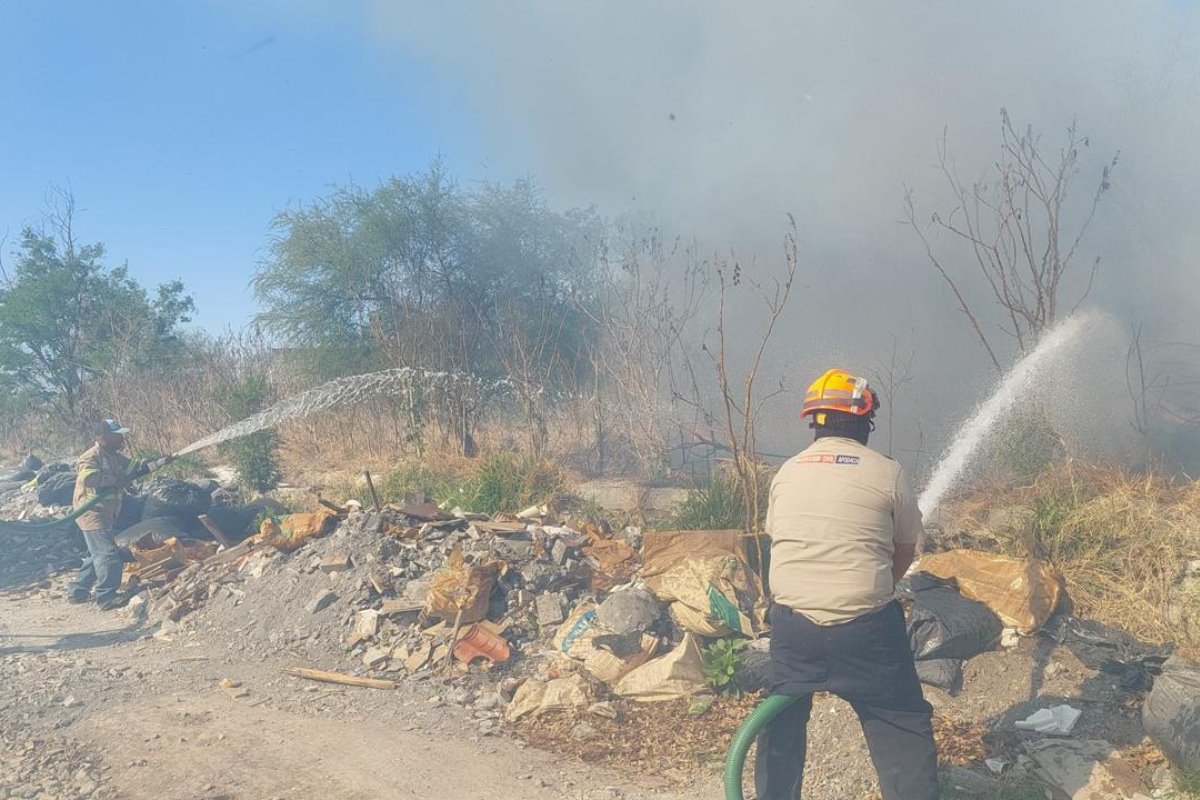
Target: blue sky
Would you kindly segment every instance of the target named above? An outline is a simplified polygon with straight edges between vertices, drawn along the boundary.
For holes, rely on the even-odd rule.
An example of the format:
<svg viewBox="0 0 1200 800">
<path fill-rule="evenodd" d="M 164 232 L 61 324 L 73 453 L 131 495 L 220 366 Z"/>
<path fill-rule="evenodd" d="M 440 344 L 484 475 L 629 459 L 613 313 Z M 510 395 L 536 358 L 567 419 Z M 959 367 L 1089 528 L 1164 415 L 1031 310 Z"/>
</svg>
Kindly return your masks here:
<svg viewBox="0 0 1200 800">
<path fill-rule="evenodd" d="M 22 225 L 39 218 L 49 186 L 70 186 L 77 200 L 82 238 L 107 243 L 111 264 L 125 262 L 148 285 L 180 276 L 197 299 L 199 323 L 212 330 L 245 324 L 256 309 L 247 283 L 264 251 L 273 214 L 290 204 L 311 201 L 352 180 L 362 186 L 421 169 L 440 153 L 463 182 L 534 175 L 554 206 L 593 204 L 612 214 L 635 206 L 713 247 L 773 263 L 789 212 L 799 220 L 810 268 L 839 278 L 829 286 L 857 292 L 855 280 L 912 296 L 882 327 L 899 330 L 920 324 L 934 343 L 946 339 L 926 312 L 944 303 L 944 290 L 899 219 L 904 186 L 912 186 L 925 210 L 948 202 L 932 165 L 943 130 L 965 175 L 982 175 L 997 157 L 999 107 L 1045 134 L 1051 147 L 1074 117 L 1093 143 L 1081 180 L 1087 184 L 1113 152 L 1123 153 L 1114 188 L 1085 243 L 1083 258 L 1105 256 L 1097 295 L 1137 307 L 1139 317 L 1189 316 L 1200 290 L 1194 259 L 1200 245 L 1190 206 L 1200 171 L 1200 17 L 1192 0 L 1019 2 L 981 9 L 951 0 L 926 0 L 911 7 L 886 0 L 815 4 L 768 0 L 747 14 L 721 0 L 608 0 L 604 3 L 350 0 L 0 1 L 0 235 L 8 234 L 7 259 Z"/>
<path fill-rule="evenodd" d="M 0 5 L 0 236 L 7 232 L 6 263 L 22 226 L 39 219 L 50 186 L 71 187 L 78 206 L 78 230 L 84 241 L 104 241 L 112 265 L 127 261 L 134 275 L 147 284 L 182 277 L 198 303 L 198 323 L 213 330 L 245 324 L 256 308 L 247 283 L 266 243 L 270 218 L 286 204 L 313 200 L 342 182 L 372 185 L 386 176 L 419 170 L 441 152 L 464 177 L 484 173 L 467 132 L 477 127 L 455 89 L 398 49 L 377 46 L 355 20 L 326 14 L 305 22 L 271 11 L 204 3 L 160 2 L 10 2 Z"/>
</svg>

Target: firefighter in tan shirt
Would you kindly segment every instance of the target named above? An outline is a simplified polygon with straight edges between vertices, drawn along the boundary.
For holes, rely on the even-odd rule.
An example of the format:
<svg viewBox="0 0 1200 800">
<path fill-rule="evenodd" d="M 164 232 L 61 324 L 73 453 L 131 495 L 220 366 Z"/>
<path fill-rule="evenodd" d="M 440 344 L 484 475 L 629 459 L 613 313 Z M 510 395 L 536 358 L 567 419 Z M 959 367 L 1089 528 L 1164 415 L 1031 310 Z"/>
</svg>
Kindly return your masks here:
<svg viewBox="0 0 1200 800">
<path fill-rule="evenodd" d="M 772 483 L 766 529 L 771 538 L 771 656 L 773 693 L 802 697 L 768 725 L 759 740 L 756 775 L 758 800 L 795 800 L 800 794 L 806 751 L 806 730 L 814 691 L 828 691 L 848 701 L 859 716 L 885 800 L 935 800 L 938 795 L 937 764 L 929 704 L 923 699 L 901 609 L 894 597 L 895 584 L 910 566 L 922 531 L 921 516 L 912 487 L 898 463 L 866 447 L 879 401 L 865 380 L 832 369 L 808 388 L 801 417 L 809 417 L 817 441 L 782 466 Z"/>
</svg>

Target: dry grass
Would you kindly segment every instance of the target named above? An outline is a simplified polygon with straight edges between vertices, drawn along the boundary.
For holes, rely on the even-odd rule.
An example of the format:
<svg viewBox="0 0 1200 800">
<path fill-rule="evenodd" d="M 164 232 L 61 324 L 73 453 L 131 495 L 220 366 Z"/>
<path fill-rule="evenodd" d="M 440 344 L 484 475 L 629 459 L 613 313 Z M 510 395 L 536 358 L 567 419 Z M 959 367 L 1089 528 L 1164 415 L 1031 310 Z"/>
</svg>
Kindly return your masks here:
<svg viewBox="0 0 1200 800">
<path fill-rule="evenodd" d="M 1188 596 L 1178 588 L 1189 561 L 1200 559 L 1200 482 L 1177 482 L 1158 474 L 1141 475 L 1068 463 L 1041 475 L 1033 485 L 1000 494 L 992 490 L 967 502 L 963 509 L 977 512 L 984 507 L 1019 506 L 1026 510 L 1021 523 L 993 527 L 980 525 L 977 532 L 991 536 L 1003 552 L 1047 558 L 1062 573 L 1077 614 L 1120 627 L 1145 641 L 1159 643 L 1174 642 L 1182 651 L 1200 654 L 1200 597 Z"/>
<path fill-rule="evenodd" d="M 289 477 L 303 476 L 314 469 L 360 471 L 386 471 L 402 462 L 417 459 L 438 463 L 461 460 L 459 443 L 432 423 L 424 423 L 415 431 L 395 405 L 386 398 L 379 398 L 350 407 L 337 409 L 285 423 L 280 430 L 282 439 L 281 460 Z M 521 416 L 498 404 L 482 416 L 471 435 L 480 454 L 509 453 L 533 454 L 534 450 L 528 437 L 529 425 Z M 590 432 L 565 412 L 546 420 L 547 439 L 537 455 L 570 463 L 579 460 L 578 455 L 595 447 Z"/>
</svg>

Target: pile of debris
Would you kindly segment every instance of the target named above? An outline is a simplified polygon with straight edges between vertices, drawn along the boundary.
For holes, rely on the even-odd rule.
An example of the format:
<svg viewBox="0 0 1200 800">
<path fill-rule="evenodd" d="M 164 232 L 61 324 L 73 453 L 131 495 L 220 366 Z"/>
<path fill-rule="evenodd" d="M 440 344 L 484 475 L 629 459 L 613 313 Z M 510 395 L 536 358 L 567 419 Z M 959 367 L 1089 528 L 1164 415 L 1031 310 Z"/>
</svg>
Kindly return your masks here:
<svg viewBox="0 0 1200 800">
<path fill-rule="evenodd" d="M 451 512 L 417 499 L 369 512 L 353 504 L 265 520 L 258 536 L 189 565 L 150 595 L 152 611 L 165 621 L 161 635 L 173 636 L 179 625 L 212 633 L 240 657 L 288 657 L 294 676 L 376 688 L 394 687 L 400 680 L 447 679 L 473 706 L 485 702 L 534 741 L 568 726 L 582 756 L 601 759 L 626 750 L 598 745 L 628 721 L 643 718 L 636 703 L 687 698 L 666 716 L 710 721 L 740 716 L 741 706 L 713 709 L 705 654 L 715 639 L 756 639 L 741 652 L 735 685 L 748 693 L 762 688 L 766 680 L 763 590 L 752 567 L 755 541 L 735 531 L 621 531 L 539 509 L 498 517 Z M 1191 680 L 1186 664 L 1169 670 L 1178 677 L 1163 682 L 1165 650 L 1141 647 L 1112 630 L 1055 613 L 1062 597 L 1061 581 L 1042 563 L 961 550 L 927 556 L 902 587 L 912 642 L 923 679 L 954 693 L 960 687 L 963 662 L 997 647 L 1015 648 L 1022 636 L 1045 635 L 1076 653 L 1082 664 L 1117 677 L 1119 685 L 1139 696 L 1155 684 L 1160 697 Z M 1070 754 L 1076 710 L 1063 703 L 1040 708 L 1010 727 L 1011 735 L 986 747 L 981 733 L 942 719 L 938 741 L 958 754 L 952 759 L 991 772 L 1053 779 L 1054 767 Z M 1146 729 L 1185 760 L 1194 756 L 1168 732 L 1188 701 L 1173 697 L 1170 703 L 1148 702 Z M 1097 763 L 1118 767 L 1110 750 Z"/>
<path fill-rule="evenodd" d="M 973 763 L 981 772 L 953 771 L 951 783 L 968 794 L 989 796 L 999 791 L 988 775 L 1004 776 L 1004 781 L 1035 781 L 1057 796 L 1082 799 L 1094 797 L 1132 798 L 1160 796 L 1171 779 L 1168 762 L 1188 774 L 1200 769 L 1200 666 L 1173 654 L 1170 646 L 1146 644 L 1109 625 L 1073 616 L 1063 603 L 1067 584 L 1048 563 L 960 547 L 922 557 L 915 573 L 903 580 L 897 591 L 908 612 L 910 639 L 922 681 L 954 694 L 961 690 L 963 662 L 997 648 L 1016 649 L 1023 637 L 1040 637 L 1043 652 L 1062 646 L 1093 676 L 1088 681 L 1109 694 L 1108 702 L 1097 702 L 1095 688 L 1076 699 L 1056 698 L 1029 702 L 1019 715 L 992 720 L 993 730 L 982 739 L 988 746 Z M 1143 743 L 1131 750 L 1129 740 Z M 1033 680 L 1042 680 L 1036 666 Z"/>
<path fill-rule="evenodd" d="M 34 521 L 54 519 L 63 516 L 72 502 L 75 474 L 71 466 L 65 463 L 54 463 L 47 465 L 31 454 L 16 468 L 5 470 L 0 474 L 0 518 L 9 521 Z"/>
<path fill-rule="evenodd" d="M 38 486 L 39 480 L 60 481 L 54 476 L 64 472 L 56 465 L 46 466 L 34 456 L 28 456 L 19 466 L 0 472 L 0 519 L 14 524 L 0 525 L 0 551 L 5 555 L 0 560 L 0 589 L 17 593 L 28 592 L 45 586 L 46 577 L 77 564 L 86 552 L 78 532 L 71 528 L 44 528 L 37 525 L 64 516 L 68 510 L 63 503 L 42 505 Z M 47 502 L 60 500 L 61 496 L 47 497 Z M 69 495 L 64 504 L 69 505 L 71 499 Z"/>
<path fill-rule="evenodd" d="M 185 567 L 149 595 L 152 613 L 165 622 L 161 635 L 170 636 L 178 623 L 211 632 L 244 657 L 288 653 L 306 667 L 337 671 L 344 677 L 384 681 L 435 675 L 464 679 L 503 695 L 512 721 L 563 707 L 585 707 L 607 695 L 642 700 L 687 697 L 706 690 L 701 641 L 731 635 L 753 636 L 763 630 L 762 590 L 751 567 L 745 537 L 735 531 L 642 532 L 634 527 L 615 532 L 605 525 L 553 515 L 547 508 L 494 517 L 447 511 L 413 497 L 412 501 L 368 512 L 354 504 L 265 520 L 257 536 Z"/>
</svg>

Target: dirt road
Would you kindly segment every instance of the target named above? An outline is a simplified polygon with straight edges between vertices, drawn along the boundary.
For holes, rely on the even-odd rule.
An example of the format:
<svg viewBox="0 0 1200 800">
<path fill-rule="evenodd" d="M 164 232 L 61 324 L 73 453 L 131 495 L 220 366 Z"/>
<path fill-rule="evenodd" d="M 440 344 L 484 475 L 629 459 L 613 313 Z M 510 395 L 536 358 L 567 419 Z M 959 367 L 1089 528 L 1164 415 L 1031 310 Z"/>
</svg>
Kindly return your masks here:
<svg viewBox="0 0 1200 800">
<path fill-rule="evenodd" d="M 0 595 L 0 800 L 87 798 L 94 800 L 304 800 L 308 798 L 450 798 L 466 800 L 603 800 L 718 800 L 718 763 L 666 768 L 665 777 L 638 776 L 621 757 L 586 765 L 573 756 L 581 747 L 570 724 L 540 742 L 541 751 L 509 737 L 495 703 L 458 685 L 410 677 L 388 692 L 317 684 L 281 675 L 281 668 L 305 662 L 315 633 L 283 631 L 248 603 L 224 609 L 239 625 L 216 627 L 200 613 L 185 618 L 183 625 L 157 631 L 128 610 L 105 614 L 90 605 L 72 607 L 62 598 L 61 577 L 56 587 Z M 1113 676 L 1087 669 L 1066 650 L 1045 639 L 1029 639 L 1016 649 L 982 654 L 966 664 L 964 692 L 955 698 L 933 689 L 925 691 L 941 720 L 942 763 L 978 766 L 981 758 L 1014 737 L 1013 722 L 1039 708 L 1065 702 L 1083 710 L 1078 736 L 1107 739 L 1120 748 L 1136 748 L 1144 737 L 1136 707 L 1128 705 Z M 805 777 L 806 795 L 814 800 L 861 800 L 877 796 L 876 784 L 856 718 L 841 700 L 819 697 L 809 729 L 810 754 Z M 611 736 L 659 737 L 637 742 L 656 744 L 687 732 L 661 724 L 611 731 Z"/>
<path fill-rule="evenodd" d="M 490 800 L 592 798 L 719 798 L 720 792 L 712 777 L 686 787 L 673 787 L 660 780 L 637 781 L 526 748 L 497 732 L 492 713 L 454 705 L 443 687 L 430 682 L 389 692 L 311 684 L 279 675 L 284 662 L 240 661 L 221 643 L 180 635 L 156 638 L 128 611 L 105 614 L 89 606 L 67 605 L 53 590 L 18 598 L 0 596 L 0 798 L 131 800 L 240 800 L 328 798 L 452 798 Z"/>
</svg>

